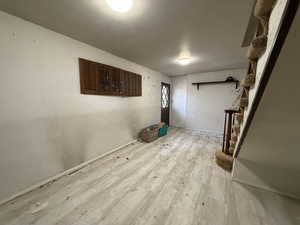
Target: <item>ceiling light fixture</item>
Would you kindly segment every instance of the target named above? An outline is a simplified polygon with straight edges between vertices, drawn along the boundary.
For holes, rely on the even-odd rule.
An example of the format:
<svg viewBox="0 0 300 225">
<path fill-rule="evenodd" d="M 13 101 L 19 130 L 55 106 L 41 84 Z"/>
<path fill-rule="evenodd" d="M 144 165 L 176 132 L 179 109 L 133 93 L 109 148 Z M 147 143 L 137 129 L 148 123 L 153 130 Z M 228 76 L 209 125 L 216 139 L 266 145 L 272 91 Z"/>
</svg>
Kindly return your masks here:
<svg viewBox="0 0 300 225">
<path fill-rule="evenodd" d="M 130 11 L 128 10 L 132 7 L 133 3 L 132 0 L 106 0 L 107 4 L 114 10 L 120 12 L 125 12 Z"/>
<path fill-rule="evenodd" d="M 179 64 L 184 66 L 190 64 L 191 62 L 191 58 L 182 58 L 178 59 L 178 62 Z"/>
</svg>

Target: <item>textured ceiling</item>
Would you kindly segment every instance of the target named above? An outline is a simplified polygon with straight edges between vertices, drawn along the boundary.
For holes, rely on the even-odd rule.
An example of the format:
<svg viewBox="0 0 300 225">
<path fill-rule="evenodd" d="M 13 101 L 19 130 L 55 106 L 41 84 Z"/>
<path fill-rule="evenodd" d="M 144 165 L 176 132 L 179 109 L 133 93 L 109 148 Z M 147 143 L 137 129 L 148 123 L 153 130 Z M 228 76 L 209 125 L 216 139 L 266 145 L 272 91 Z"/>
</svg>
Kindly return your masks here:
<svg viewBox="0 0 300 225">
<path fill-rule="evenodd" d="M 91 45 L 137 63 L 169 75 L 180 75 L 192 73 L 225 69 L 240 68 L 246 66 L 245 49 L 240 48 L 246 28 L 252 6 L 254 0 L 232 0 L 228 1 L 212 0 L 134 0 L 134 7 L 128 13 L 118 13 L 111 10 L 107 5 L 105 0 L 0 0 L 0 9 L 4 11 Z M 181 66 L 176 63 L 176 58 L 190 54 L 193 58 L 193 62 L 187 66 Z"/>
</svg>

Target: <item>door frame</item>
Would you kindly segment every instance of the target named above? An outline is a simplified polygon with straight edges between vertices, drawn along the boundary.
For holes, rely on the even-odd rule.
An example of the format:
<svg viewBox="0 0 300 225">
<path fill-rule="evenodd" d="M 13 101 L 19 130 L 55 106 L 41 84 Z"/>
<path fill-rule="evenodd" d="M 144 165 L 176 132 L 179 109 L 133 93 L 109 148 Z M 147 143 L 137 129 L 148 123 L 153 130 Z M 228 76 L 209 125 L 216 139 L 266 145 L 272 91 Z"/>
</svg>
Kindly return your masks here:
<svg viewBox="0 0 300 225">
<path fill-rule="evenodd" d="M 167 125 L 171 124 L 170 123 L 170 115 L 171 101 L 170 97 L 171 95 L 170 96 L 171 90 L 171 85 L 169 83 L 161 82 L 160 95 L 161 93 L 161 122 L 166 122 Z M 168 90 L 168 101 L 169 99 L 168 106 L 168 117 L 167 121 L 163 121 L 163 113 L 162 98 L 162 90 L 163 86 L 167 86 Z"/>
</svg>

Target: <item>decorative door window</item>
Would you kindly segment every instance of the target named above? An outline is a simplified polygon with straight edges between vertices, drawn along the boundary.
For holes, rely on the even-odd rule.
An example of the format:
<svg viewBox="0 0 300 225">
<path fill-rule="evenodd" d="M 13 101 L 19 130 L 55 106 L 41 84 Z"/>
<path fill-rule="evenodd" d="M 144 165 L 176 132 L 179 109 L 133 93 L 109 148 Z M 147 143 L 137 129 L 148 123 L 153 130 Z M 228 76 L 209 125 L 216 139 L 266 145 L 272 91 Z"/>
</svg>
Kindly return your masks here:
<svg viewBox="0 0 300 225">
<path fill-rule="evenodd" d="M 162 89 L 162 108 L 168 108 L 169 106 L 169 91 L 167 87 L 165 86 L 163 86 Z"/>
</svg>

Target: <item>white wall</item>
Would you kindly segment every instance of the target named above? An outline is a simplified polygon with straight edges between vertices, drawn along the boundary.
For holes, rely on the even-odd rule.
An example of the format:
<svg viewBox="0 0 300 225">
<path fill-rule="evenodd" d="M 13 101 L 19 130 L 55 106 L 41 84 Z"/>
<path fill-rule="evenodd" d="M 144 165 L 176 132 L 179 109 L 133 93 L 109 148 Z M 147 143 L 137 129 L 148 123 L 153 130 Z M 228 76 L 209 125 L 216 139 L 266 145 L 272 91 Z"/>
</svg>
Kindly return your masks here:
<svg viewBox="0 0 300 225">
<path fill-rule="evenodd" d="M 0 81 L 0 153 L 0 178 L 1 182 L 0 195 L 0 201 L 35 184 L 95 157 L 107 152 L 136 138 L 137 132 L 143 127 L 160 121 L 160 82 L 170 82 L 169 78 L 159 73 L 67 37 L 7 14 L 0 11 L 0 66 L 1 70 Z M 78 57 L 85 58 L 129 70 L 143 75 L 143 97 L 135 97 L 131 98 L 82 95 L 80 93 Z"/>
<path fill-rule="evenodd" d="M 300 103 L 299 98 L 300 94 L 299 89 L 300 77 L 296 74 L 299 74 L 299 63 L 300 53 L 298 48 L 300 35 L 299 29 L 300 23 L 300 13 L 298 9 L 297 14 L 280 54 L 272 73 L 262 98 L 249 129 L 246 137 L 234 166 L 233 179 L 258 187 L 277 192 L 300 199 L 300 156 L 299 145 Z M 277 33 L 281 23 L 281 19 L 287 2 L 286 0 L 278 0 L 270 17 L 270 27 L 268 45 L 265 54 L 259 59 L 258 68 L 258 77 L 262 77 L 263 72 L 268 58 L 273 48 Z M 257 87 L 251 93 L 254 98 Z"/>
<path fill-rule="evenodd" d="M 171 103 L 171 123 L 173 126 L 180 127 L 185 127 L 186 111 L 187 91 L 187 76 L 179 76 L 175 78 L 172 78 Z"/>
<path fill-rule="evenodd" d="M 232 105 L 238 93 L 234 84 L 203 85 L 197 90 L 196 86 L 191 85 L 194 82 L 217 81 L 225 80 L 228 76 L 232 76 L 237 79 L 241 80 L 246 73 L 246 69 L 238 69 L 236 70 L 229 70 L 194 74 L 178 77 L 172 77 L 172 85 L 173 89 L 172 96 L 172 126 L 185 127 L 185 128 L 219 135 L 223 133 L 224 117 L 224 110 L 232 107 Z"/>
</svg>

